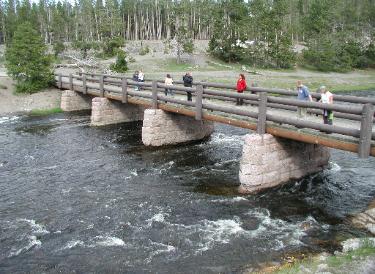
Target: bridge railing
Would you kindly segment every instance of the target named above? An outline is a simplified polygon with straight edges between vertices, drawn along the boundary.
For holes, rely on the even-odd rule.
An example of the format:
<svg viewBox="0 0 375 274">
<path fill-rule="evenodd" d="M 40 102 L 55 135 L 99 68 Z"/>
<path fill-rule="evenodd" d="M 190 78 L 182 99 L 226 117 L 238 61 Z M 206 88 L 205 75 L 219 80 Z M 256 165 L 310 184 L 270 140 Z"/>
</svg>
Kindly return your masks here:
<svg viewBox="0 0 375 274">
<path fill-rule="evenodd" d="M 253 118 L 256 122 L 256 131 L 261 134 L 267 131 L 267 122 L 271 122 L 318 130 L 328 133 L 334 133 L 355 138 L 358 142 L 358 153 L 360 157 L 365 158 L 372 154 L 371 142 L 375 139 L 375 134 L 372 130 L 375 99 L 350 96 L 335 96 L 335 102 L 339 97 L 341 101 L 351 104 L 325 104 L 317 102 L 309 102 L 275 95 L 295 95 L 288 91 L 275 89 L 251 88 L 256 94 L 242 94 L 235 92 L 222 91 L 216 89 L 225 88 L 235 91 L 233 86 L 214 83 L 197 84 L 191 88 L 176 85 L 166 86 L 160 81 L 154 80 L 150 82 L 136 82 L 121 76 L 95 74 L 65 75 L 57 74 L 57 84 L 59 88 L 63 88 L 63 84 L 67 88 L 85 93 L 90 89 L 91 93 L 103 97 L 109 94 L 115 94 L 122 102 L 127 103 L 130 97 L 149 99 L 151 107 L 157 108 L 160 103 L 170 103 L 195 108 L 195 118 L 199 120 L 204 119 L 203 110 L 215 111 L 236 116 Z M 329 110 L 334 111 L 337 117 L 361 122 L 359 129 L 334 125 L 330 125 L 267 113 L 267 107 L 283 110 L 295 110 L 299 107 L 307 108 L 321 114 L 322 110 Z M 258 111 L 222 105 L 213 103 L 218 101 L 229 102 L 235 101 L 239 97 L 247 103 L 258 107 Z M 160 95 L 166 88 L 173 90 L 178 94 L 185 94 L 190 91 L 195 98 L 194 102 Z M 127 87 L 140 87 L 146 92 L 132 91 Z M 204 101 L 209 98 L 214 101 Z"/>
</svg>

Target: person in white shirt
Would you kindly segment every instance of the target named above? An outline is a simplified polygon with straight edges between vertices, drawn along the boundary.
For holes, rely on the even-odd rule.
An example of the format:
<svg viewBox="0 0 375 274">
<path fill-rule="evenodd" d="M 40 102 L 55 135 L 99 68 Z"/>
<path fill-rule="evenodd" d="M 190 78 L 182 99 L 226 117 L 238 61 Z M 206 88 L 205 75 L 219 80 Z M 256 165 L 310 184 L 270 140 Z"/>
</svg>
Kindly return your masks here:
<svg viewBox="0 0 375 274">
<path fill-rule="evenodd" d="M 319 88 L 321 95 L 321 97 L 320 102 L 326 104 L 333 104 L 333 94 L 327 90 L 328 89 L 324 86 L 322 86 Z M 333 114 L 332 110 L 323 110 L 323 120 L 324 124 L 327 124 L 332 125 L 333 123 Z"/>
<path fill-rule="evenodd" d="M 138 81 L 140 82 L 144 82 L 144 75 L 143 70 L 140 70 L 138 74 Z M 139 86 L 139 90 L 141 90 L 141 86 Z"/>
<path fill-rule="evenodd" d="M 165 85 L 168 86 L 173 86 L 173 80 L 170 74 L 167 74 L 165 80 Z M 165 95 L 167 96 L 168 94 L 173 95 L 172 89 L 168 88 L 165 88 Z"/>
</svg>

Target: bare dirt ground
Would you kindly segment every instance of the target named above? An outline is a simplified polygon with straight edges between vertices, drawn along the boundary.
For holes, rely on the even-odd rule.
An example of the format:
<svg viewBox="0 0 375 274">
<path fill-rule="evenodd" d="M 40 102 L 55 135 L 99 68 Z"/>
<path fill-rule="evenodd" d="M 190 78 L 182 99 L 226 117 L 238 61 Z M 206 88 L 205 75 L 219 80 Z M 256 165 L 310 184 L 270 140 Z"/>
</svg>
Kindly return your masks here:
<svg viewBox="0 0 375 274">
<path fill-rule="evenodd" d="M 59 107 L 60 103 L 61 91 L 53 88 L 44 90 L 40 92 L 29 95 L 22 95 L 24 94 L 16 95 L 14 94 L 14 90 L 13 81 L 8 77 L 0 77 L 0 115 L 4 115 L 13 113 L 24 112 L 28 112 L 34 109 L 49 109 Z"/>
<path fill-rule="evenodd" d="M 320 85 L 326 85 L 330 89 L 334 91 L 369 90 L 375 90 L 375 70 L 358 70 L 347 73 L 330 73 L 311 71 L 299 68 L 288 70 L 268 70 L 246 67 L 236 63 L 228 64 L 222 62 L 207 55 L 208 41 L 195 41 L 195 50 L 193 55 L 182 55 L 182 64 L 177 64 L 174 52 L 165 53 L 163 41 L 128 41 L 124 49 L 130 59 L 136 60 L 128 63 L 129 71 L 126 75 L 130 76 L 134 71 L 142 69 L 145 73 L 147 79 L 163 79 L 167 73 L 171 74 L 174 79 L 181 80 L 183 74 L 187 71 L 191 71 L 195 80 L 203 80 L 214 82 L 235 83 L 239 73 L 244 73 L 249 83 L 254 83 L 259 86 L 265 87 L 294 89 L 296 81 L 300 79 L 312 90 L 316 90 Z M 115 58 L 105 60 L 97 60 L 99 67 L 95 69 L 85 68 L 89 72 L 111 73 L 108 66 L 115 61 Z M 140 48 L 148 46 L 151 51 L 145 55 L 139 55 Z M 63 69 L 56 70 L 63 73 L 74 72 L 78 72 L 79 69 Z"/>
</svg>

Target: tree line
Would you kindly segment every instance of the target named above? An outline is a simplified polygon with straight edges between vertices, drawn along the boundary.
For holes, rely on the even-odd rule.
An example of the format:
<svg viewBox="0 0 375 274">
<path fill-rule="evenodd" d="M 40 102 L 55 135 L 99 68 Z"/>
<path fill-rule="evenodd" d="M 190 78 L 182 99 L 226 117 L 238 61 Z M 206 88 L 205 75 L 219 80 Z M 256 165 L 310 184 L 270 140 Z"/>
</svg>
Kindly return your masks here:
<svg viewBox="0 0 375 274">
<path fill-rule="evenodd" d="M 54 44 L 66 42 L 97 42 L 106 43 L 110 40 L 120 38 L 124 40 L 168 40 L 177 37 L 181 40 L 192 39 L 210 39 L 209 51 L 213 55 L 225 61 L 243 62 L 255 66 L 283 68 L 293 67 L 297 63 L 320 70 L 333 70 L 344 71 L 352 68 L 374 66 L 375 62 L 374 36 L 375 16 L 375 0 L 202 0 L 77 0 L 73 3 L 67 0 L 59 1 L 0 0 L 0 43 L 10 43 L 19 24 L 26 21 L 38 32 L 45 44 Z M 305 46 L 302 56 L 297 56 L 293 47 L 296 43 Z"/>
</svg>

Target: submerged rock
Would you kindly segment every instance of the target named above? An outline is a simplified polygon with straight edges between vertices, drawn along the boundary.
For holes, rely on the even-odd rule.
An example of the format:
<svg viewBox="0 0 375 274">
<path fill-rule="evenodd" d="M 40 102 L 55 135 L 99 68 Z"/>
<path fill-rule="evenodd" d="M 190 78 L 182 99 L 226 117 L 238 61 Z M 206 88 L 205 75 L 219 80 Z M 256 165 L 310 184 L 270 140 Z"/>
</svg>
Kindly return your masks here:
<svg viewBox="0 0 375 274">
<path fill-rule="evenodd" d="M 360 213 L 353 218 L 352 219 L 352 223 L 356 226 L 358 227 L 367 229 L 370 232 L 375 235 L 375 203 L 373 202 L 367 210 L 362 213 Z"/>
</svg>

